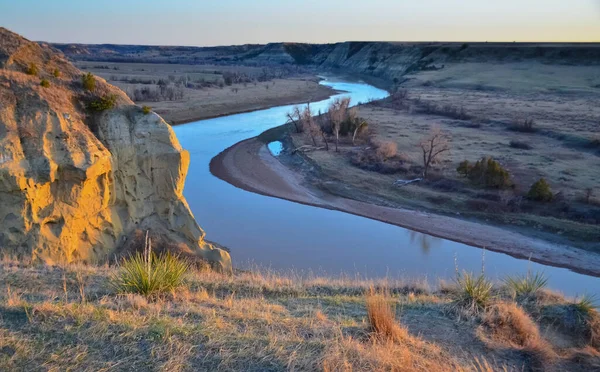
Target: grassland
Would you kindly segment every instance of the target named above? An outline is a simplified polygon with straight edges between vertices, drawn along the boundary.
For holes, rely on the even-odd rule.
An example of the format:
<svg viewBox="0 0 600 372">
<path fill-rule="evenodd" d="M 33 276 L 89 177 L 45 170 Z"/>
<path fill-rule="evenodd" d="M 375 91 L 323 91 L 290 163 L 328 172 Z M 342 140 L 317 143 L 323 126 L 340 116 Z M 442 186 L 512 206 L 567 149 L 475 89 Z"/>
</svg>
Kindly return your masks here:
<svg viewBox="0 0 600 372">
<path fill-rule="evenodd" d="M 383 101 L 360 105 L 357 114 L 368 122 L 369 134 L 362 143 L 352 143 L 349 137 L 343 139 L 339 154 L 333 151 L 309 151 L 302 155 L 308 162 L 301 169 L 313 184 L 333 194 L 374 204 L 423 210 L 500 225 L 535 237 L 600 252 L 600 192 L 598 188 L 600 151 L 598 133 L 600 111 L 595 103 L 600 97 L 600 77 L 594 67 L 584 66 L 547 65 L 534 62 L 516 63 L 472 63 L 450 64 L 441 69 L 408 74 L 400 93 Z M 475 161 L 485 156 L 493 158 L 509 171 L 514 187 L 507 190 L 492 190 L 474 186 L 455 171 L 462 160 Z M 409 180 L 422 176 L 422 156 L 419 142 L 435 125 L 450 136 L 451 151 L 440 158 L 428 180 L 401 187 L 393 186 L 396 180 Z M 393 159 L 395 170 L 384 173 L 367 170 L 351 159 L 381 141 L 395 142 L 399 154 Z M 546 178 L 556 198 L 550 203 L 531 202 L 526 196 L 530 186 L 541 178 Z M 303 134 L 292 134 L 289 147 L 294 149 L 312 142 Z M 526 120 L 533 121 L 533 129 L 522 132 L 515 126 Z"/>
<path fill-rule="evenodd" d="M 598 313 L 581 300 L 573 302 L 535 286 L 531 292 L 514 292 L 514 286 L 496 283 L 486 292 L 474 282 L 441 283 L 434 289 L 420 283 L 343 277 L 337 278 L 304 277 L 255 271 L 226 276 L 208 271 L 188 272 L 183 286 L 172 293 L 150 298 L 135 294 L 118 294 L 110 284 L 118 269 L 114 267 L 72 266 L 61 267 L 27 266 L 5 260 L 0 266 L 0 370 L 97 371 L 157 370 L 166 371 L 193 370 L 236 370 L 259 371 L 301 370 L 346 371 L 413 371 L 592 370 L 600 367 Z"/>
<path fill-rule="evenodd" d="M 318 84 L 319 80 L 315 75 L 305 73 L 292 67 L 259 67 L 235 65 L 199 65 L 140 63 L 124 63 L 87 61 L 75 63 L 80 69 L 94 73 L 126 92 L 136 104 L 149 106 L 171 124 L 176 124 L 237 113 L 257 110 L 276 106 L 322 100 L 332 95 L 334 91 L 327 87 Z M 150 92 L 158 92 L 163 82 L 176 92 L 172 97 L 159 96 L 148 98 L 149 94 L 141 94 L 144 89 Z"/>
</svg>

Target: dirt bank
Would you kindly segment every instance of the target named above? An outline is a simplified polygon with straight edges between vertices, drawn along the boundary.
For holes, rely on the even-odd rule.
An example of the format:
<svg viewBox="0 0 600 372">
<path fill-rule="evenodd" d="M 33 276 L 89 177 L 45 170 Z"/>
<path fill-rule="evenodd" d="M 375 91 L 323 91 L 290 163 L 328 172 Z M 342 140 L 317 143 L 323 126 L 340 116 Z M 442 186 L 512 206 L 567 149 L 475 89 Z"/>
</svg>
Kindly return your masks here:
<svg viewBox="0 0 600 372">
<path fill-rule="evenodd" d="M 600 276 L 600 256 L 580 249 L 550 243 L 500 228 L 444 216 L 416 211 L 379 206 L 326 194 L 321 191 L 307 185 L 302 175 L 294 172 L 272 156 L 264 143 L 255 137 L 241 142 L 227 149 L 211 160 L 210 169 L 212 174 L 238 187 L 253 192 L 305 204 L 358 215 L 403 227 L 438 237 L 493 251 L 505 253 L 518 258 L 530 258 L 536 262 L 552 266 L 568 268 L 583 274 Z"/>
</svg>

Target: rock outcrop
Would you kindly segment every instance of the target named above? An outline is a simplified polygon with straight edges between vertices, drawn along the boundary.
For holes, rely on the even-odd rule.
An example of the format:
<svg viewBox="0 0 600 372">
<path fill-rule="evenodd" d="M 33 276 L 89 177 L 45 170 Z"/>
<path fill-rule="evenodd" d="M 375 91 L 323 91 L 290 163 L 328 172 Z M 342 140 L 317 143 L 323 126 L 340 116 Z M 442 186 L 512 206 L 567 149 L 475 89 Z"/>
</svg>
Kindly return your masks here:
<svg viewBox="0 0 600 372">
<path fill-rule="evenodd" d="M 175 249 L 178 253 L 207 261 L 214 267 L 224 271 L 231 271 L 231 261 L 228 253 L 205 242 L 204 233 L 195 220 L 182 193 L 189 163 L 189 154 L 180 145 L 171 127 L 155 113 L 146 114 L 131 102 L 123 92 L 96 76 L 96 87 L 90 91 L 84 89 L 81 81 L 82 73 L 51 47 L 31 42 L 0 27 L 0 254 L 24 260 L 42 261 L 50 264 L 73 262 L 100 262 L 113 257 L 127 247 L 131 250 L 135 235 L 148 230 L 165 249 Z M 116 103 L 113 108 L 93 113 L 88 109 L 89 103 L 108 97 Z"/>
</svg>

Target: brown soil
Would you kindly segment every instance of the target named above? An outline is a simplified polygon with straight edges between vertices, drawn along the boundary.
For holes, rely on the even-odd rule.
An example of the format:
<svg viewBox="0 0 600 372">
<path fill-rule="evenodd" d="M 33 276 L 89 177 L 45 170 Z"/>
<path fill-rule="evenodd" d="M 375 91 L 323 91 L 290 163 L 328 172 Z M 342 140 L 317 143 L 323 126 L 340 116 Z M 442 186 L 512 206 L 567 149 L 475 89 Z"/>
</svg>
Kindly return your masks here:
<svg viewBox="0 0 600 372">
<path fill-rule="evenodd" d="M 505 253 L 518 258 L 527 258 L 543 264 L 567 268 L 584 274 L 600 276 L 600 256 L 576 248 L 550 243 L 501 228 L 439 215 L 405 209 L 380 206 L 330 195 L 308 185 L 301 173 L 295 172 L 271 155 L 265 144 L 256 137 L 241 142 L 229 148 L 214 158 L 210 164 L 211 173 L 235 186 L 252 192 L 314 206 L 341 211 L 385 222 L 438 237 L 494 251 Z"/>
</svg>

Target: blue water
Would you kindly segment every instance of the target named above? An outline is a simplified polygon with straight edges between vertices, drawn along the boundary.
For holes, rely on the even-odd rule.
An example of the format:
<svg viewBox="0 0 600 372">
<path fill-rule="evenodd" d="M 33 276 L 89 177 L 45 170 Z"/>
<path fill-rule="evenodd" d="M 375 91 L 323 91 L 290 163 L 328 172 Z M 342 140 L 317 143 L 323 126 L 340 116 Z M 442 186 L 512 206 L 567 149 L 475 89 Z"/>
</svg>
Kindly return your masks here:
<svg viewBox="0 0 600 372">
<path fill-rule="evenodd" d="M 270 152 L 273 156 L 279 156 L 283 150 L 283 146 L 282 142 L 278 141 L 269 142 L 267 146 Z"/>
<path fill-rule="evenodd" d="M 230 248 L 235 267 L 246 267 L 252 264 L 279 270 L 292 269 L 333 276 L 340 274 L 370 277 L 396 277 L 425 278 L 435 283 L 438 278 L 449 279 L 455 277 L 455 258 L 461 270 L 480 272 L 483 258 L 487 277 L 499 280 L 510 274 L 525 274 L 528 270 L 544 272 L 549 278 L 550 287 L 571 296 L 587 293 L 600 295 L 600 279 L 575 273 L 569 270 L 541 265 L 501 254 L 430 236 L 381 222 L 336 211 L 327 210 L 251 193 L 237 188 L 211 175 L 209 165 L 211 159 L 225 149 L 242 140 L 256 136 L 268 129 L 286 123 L 285 115 L 293 106 L 286 106 L 200 121 L 173 127 L 183 147 L 190 151 L 191 163 L 184 193 L 197 220 L 207 234 L 207 238 Z M 388 93 L 367 84 L 325 80 L 324 84 L 344 93 L 337 95 L 351 97 L 353 104 L 386 97 Z M 325 110 L 331 99 L 310 104 L 314 111 Z"/>
</svg>

